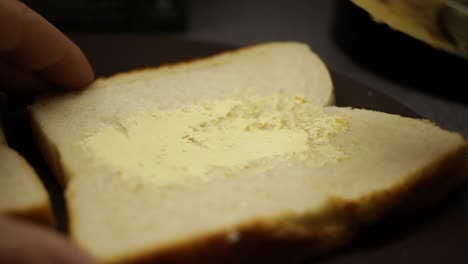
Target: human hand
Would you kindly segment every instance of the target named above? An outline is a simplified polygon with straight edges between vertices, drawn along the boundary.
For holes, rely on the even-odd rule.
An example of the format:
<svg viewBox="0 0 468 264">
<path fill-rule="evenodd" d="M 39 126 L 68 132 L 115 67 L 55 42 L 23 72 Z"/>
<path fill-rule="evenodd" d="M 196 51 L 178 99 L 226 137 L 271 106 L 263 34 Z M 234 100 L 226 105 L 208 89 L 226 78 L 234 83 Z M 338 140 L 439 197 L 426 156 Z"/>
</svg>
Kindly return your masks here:
<svg viewBox="0 0 468 264">
<path fill-rule="evenodd" d="M 94 73 L 88 61 L 80 49 L 69 39 L 49 22 L 18 0 L 1 0 L 0 6 L 0 90 L 13 94 L 30 95 L 49 89 L 74 89 L 84 87 L 94 79 Z"/>
<path fill-rule="evenodd" d="M 19 220 L 9 218 L 4 216 L 0 216 L 0 263 L 11 263 L 22 264 L 37 263 L 60 264 L 64 263 L 73 264 L 81 264 L 94 263 L 93 259 L 85 254 L 77 247 L 62 236 L 55 232 L 49 231 L 29 223 Z"/>
<path fill-rule="evenodd" d="M 89 63 L 79 48 L 56 28 L 38 14 L 17 0 L 0 0 L 0 90 L 12 94 L 25 96 L 52 89 L 73 89 L 84 87 L 94 79 L 94 73 Z M 12 219 L 0 215 L 0 263 L 93 263 L 93 259 L 84 253 L 63 236 L 59 234 L 20 220 Z"/>
</svg>

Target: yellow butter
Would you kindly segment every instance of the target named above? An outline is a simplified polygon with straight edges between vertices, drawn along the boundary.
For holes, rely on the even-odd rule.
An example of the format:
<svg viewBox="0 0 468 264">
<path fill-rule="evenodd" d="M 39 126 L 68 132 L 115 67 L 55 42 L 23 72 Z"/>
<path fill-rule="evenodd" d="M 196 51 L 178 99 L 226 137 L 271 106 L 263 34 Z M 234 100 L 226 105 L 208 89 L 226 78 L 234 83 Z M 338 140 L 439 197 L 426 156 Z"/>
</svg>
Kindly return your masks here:
<svg viewBox="0 0 468 264">
<path fill-rule="evenodd" d="M 336 162 L 346 157 L 345 153 L 337 147 L 329 144 L 331 138 L 345 132 L 349 127 L 343 117 L 331 116 L 315 118 L 318 109 L 310 104 L 301 96 L 289 97 L 277 95 L 262 97 L 255 97 L 247 100 L 229 99 L 190 105 L 181 105 L 174 108 L 136 114 L 123 120 L 115 118 L 104 120 L 97 131 L 83 140 L 80 145 L 97 157 L 101 161 L 113 168 L 117 168 L 118 174 L 126 180 L 137 178 L 147 183 L 159 185 L 172 185 L 192 181 L 204 182 L 220 176 L 228 176 L 248 167 L 257 161 L 270 159 L 307 161 L 311 166 L 318 166 L 331 162 Z M 259 169 L 267 170 L 273 167 L 266 162 L 262 162 Z"/>
</svg>

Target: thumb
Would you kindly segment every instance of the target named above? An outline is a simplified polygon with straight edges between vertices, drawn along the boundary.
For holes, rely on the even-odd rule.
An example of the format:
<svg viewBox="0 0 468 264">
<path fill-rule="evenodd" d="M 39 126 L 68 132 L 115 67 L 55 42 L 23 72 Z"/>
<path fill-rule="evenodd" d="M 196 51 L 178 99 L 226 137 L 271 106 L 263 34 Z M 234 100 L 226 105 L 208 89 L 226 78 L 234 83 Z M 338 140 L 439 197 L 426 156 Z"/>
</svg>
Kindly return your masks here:
<svg viewBox="0 0 468 264">
<path fill-rule="evenodd" d="M 23 264 L 32 263 L 68 263 L 72 264 L 85 263 L 96 263 L 93 259 L 80 250 L 79 248 L 57 232 L 49 231 L 33 224 L 11 218 L 0 216 L 0 263 L 19 263 Z"/>
</svg>

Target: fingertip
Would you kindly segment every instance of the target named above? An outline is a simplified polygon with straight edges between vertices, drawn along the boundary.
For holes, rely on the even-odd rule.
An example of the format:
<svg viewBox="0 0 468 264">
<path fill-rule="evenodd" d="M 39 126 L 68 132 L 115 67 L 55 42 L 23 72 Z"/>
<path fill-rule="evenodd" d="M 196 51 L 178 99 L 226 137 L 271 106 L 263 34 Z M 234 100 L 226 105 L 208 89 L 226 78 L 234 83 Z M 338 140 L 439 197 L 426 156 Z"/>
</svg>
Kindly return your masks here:
<svg viewBox="0 0 468 264">
<path fill-rule="evenodd" d="M 82 263 L 87 264 L 96 263 L 95 259 L 80 248 L 66 237 L 50 229 L 18 219 L 7 217 L 0 215 L 0 242 L 0 262 L 7 260 L 8 263 L 64 263 L 77 264 Z"/>
<path fill-rule="evenodd" d="M 38 13 L 28 7 L 20 1 L 14 0 L 1 2 L 0 7 L 0 53 L 2 61 L 6 62 L 36 73 L 45 80 L 50 82 L 57 87 L 64 89 L 78 89 L 86 86 L 94 80 L 94 73 L 92 67 L 83 53 L 72 41 Z"/>
<path fill-rule="evenodd" d="M 0 52 L 4 52 L 12 49 L 20 43 L 24 36 L 24 29 L 20 18 L 21 14 L 26 7 L 25 7 L 24 3 L 13 1 L 3 1 L 0 10 L 0 36 L 2 37 L 2 41 L 0 43 Z"/>
<path fill-rule="evenodd" d="M 58 87 L 62 89 L 68 90 L 81 89 L 89 85 L 95 78 L 94 70 L 81 50 L 74 44 L 70 40 L 70 45 L 62 59 L 58 61 L 54 64 L 39 71 L 43 77 L 53 83 Z"/>
</svg>

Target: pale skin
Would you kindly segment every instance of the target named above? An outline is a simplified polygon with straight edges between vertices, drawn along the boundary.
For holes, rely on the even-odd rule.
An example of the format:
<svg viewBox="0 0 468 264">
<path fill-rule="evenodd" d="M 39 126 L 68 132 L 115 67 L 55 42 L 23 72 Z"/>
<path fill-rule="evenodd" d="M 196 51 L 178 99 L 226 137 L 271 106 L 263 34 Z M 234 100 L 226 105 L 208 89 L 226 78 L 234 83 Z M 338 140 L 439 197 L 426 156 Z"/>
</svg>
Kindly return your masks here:
<svg viewBox="0 0 468 264">
<path fill-rule="evenodd" d="M 1 0 L 0 5 L 0 82 L 2 90 L 11 93 L 30 94 L 39 92 L 49 89 L 75 89 L 84 87 L 93 80 L 94 74 L 90 65 L 80 49 L 69 39 L 45 19 L 22 3 L 17 0 Z"/>
<path fill-rule="evenodd" d="M 0 0 L 0 90 L 12 95 L 29 96 L 49 90 L 69 90 L 83 88 L 94 79 L 94 72 L 88 61 L 80 49 L 68 38 L 40 15 L 17 0 Z M 0 215 L 0 263 L 94 263 L 94 260 L 66 237 L 50 228 L 43 227 L 20 220 Z"/>
</svg>

